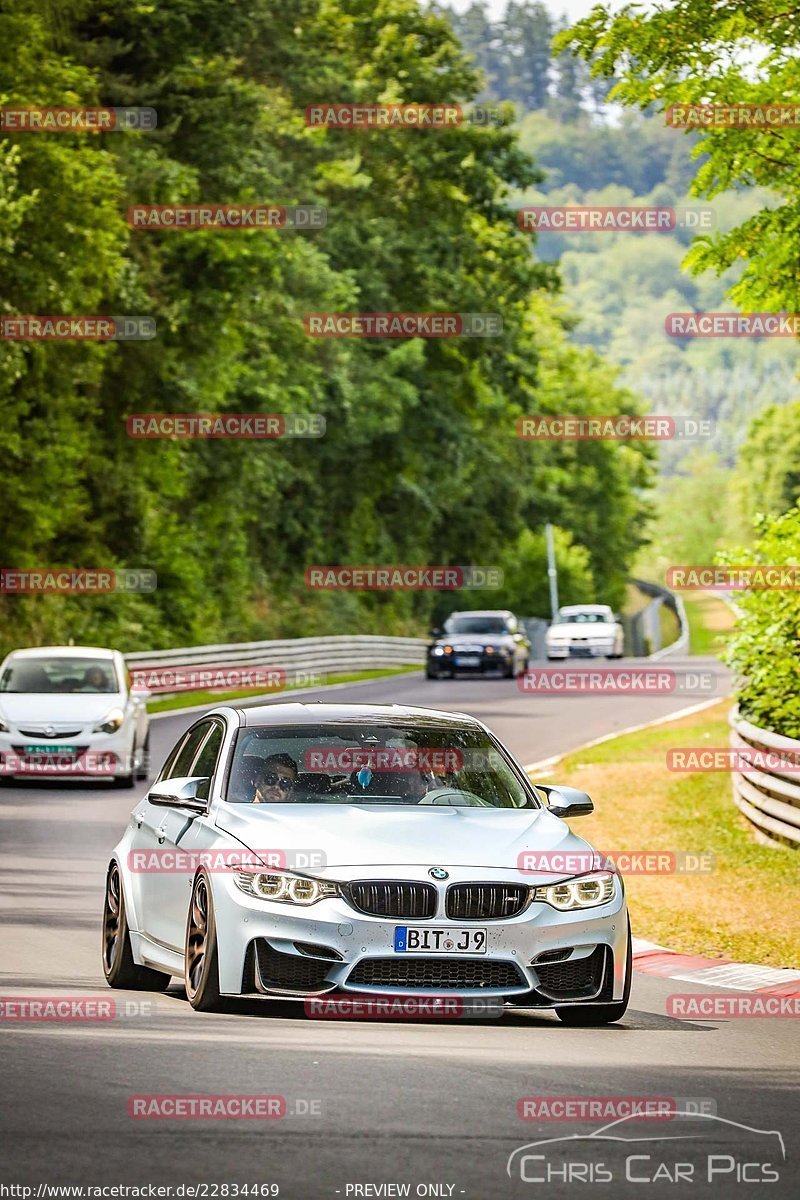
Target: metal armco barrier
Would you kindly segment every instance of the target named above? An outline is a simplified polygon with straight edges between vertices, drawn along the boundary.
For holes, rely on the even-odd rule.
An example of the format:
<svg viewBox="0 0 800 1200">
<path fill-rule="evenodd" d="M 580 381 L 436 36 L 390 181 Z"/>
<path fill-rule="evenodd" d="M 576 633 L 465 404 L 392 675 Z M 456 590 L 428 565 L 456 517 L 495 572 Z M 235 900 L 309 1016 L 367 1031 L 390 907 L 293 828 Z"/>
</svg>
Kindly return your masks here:
<svg viewBox="0 0 800 1200">
<path fill-rule="evenodd" d="M 282 640 L 199 646 L 133 653 L 125 656 L 127 666 L 132 671 L 164 670 L 169 669 L 187 671 L 207 668 L 232 669 L 272 668 L 284 671 L 287 685 L 301 686 L 315 682 L 313 677 L 408 665 L 424 665 L 426 639 L 362 635 L 301 638 Z"/>
<path fill-rule="evenodd" d="M 733 774 L 733 790 L 734 802 L 755 828 L 760 840 L 777 841 L 795 848 L 800 847 L 800 774 L 758 768 Z M 790 753 L 800 756 L 800 742 L 758 727 L 743 719 L 734 707 L 729 718 L 731 728 L 730 745 L 736 748 L 754 748 L 767 751 Z"/>
</svg>

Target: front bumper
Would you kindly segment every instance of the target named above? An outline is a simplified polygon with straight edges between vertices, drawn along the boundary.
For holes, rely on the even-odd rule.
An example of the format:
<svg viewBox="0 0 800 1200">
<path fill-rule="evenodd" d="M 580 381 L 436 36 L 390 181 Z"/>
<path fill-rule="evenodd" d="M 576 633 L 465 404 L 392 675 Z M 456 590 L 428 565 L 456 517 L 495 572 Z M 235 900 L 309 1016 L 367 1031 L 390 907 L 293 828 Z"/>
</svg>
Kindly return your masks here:
<svg viewBox="0 0 800 1200">
<path fill-rule="evenodd" d="M 13 727 L 7 732 L 0 733 L 0 776 L 14 778 L 37 779 L 73 779 L 81 781 L 108 781 L 120 775 L 126 775 L 134 771 L 133 752 L 133 732 L 127 720 L 114 734 L 94 733 L 91 728 L 84 728 L 72 736 L 62 736 L 53 740 L 53 748 L 49 753 L 32 756 L 26 753 L 25 747 L 29 745 L 47 745 L 48 739 L 41 735 L 26 735 Z M 68 745 L 75 748 L 77 753 L 58 753 L 54 747 Z"/>
<path fill-rule="evenodd" d="M 351 908 L 343 898 L 329 898 L 307 908 L 254 899 L 241 892 L 230 875 L 215 875 L 212 883 L 216 916 L 221 992 L 232 995 L 249 994 L 276 999 L 303 999 L 334 991 L 364 995 L 447 996 L 498 998 L 517 1004 L 546 1007 L 564 1003 L 620 1000 L 624 991 L 628 928 L 627 912 L 621 881 L 617 879 L 613 898 L 598 908 L 561 913 L 544 903 L 535 903 L 512 919 L 452 921 L 440 915 L 425 921 L 367 916 Z M 419 955 L 395 951 L 395 928 L 401 925 L 459 929 L 476 926 L 487 930 L 487 953 Z M 558 986 L 558 980 L 575 983 L 571 989 Z M 545 965 L 541 955 L 560 959 Z M 597 987 L 586 987 L 594 977 Z"/>
<path fill-rule="evenodd" d="M 615 645 L 613 641 L 599 644 L 591 644 L 582 642 L 549 644 L 546 648 L 548 659 L 592 658 L 609 657 L 615 653 Z"/>
<path fill-rule="evenodd" d="M 428 667 L 435 672 L 449 672 L 471 674 L 483 674 L 494 671 L 506 671 L 513 660 L 513 656 L 509 654 L 502 654 L 496 651 L 490 654 L 483 651 L 466 651 L 447 655 L 440 655 L 428 654 Z"/>
</svg>

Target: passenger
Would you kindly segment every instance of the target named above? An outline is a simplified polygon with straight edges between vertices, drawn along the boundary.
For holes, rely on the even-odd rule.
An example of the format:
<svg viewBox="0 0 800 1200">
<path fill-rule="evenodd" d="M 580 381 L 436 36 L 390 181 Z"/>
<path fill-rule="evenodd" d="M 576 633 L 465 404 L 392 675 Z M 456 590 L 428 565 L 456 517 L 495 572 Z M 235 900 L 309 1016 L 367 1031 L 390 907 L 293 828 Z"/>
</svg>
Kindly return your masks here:
<svg viewBox="0 0 800 1200">
<path fill-rule="evenodd" d="M 298 768 L 291 756 L 285 753 L 276 753 L 265 758 L 255 770 L 253 803 L 276 803 L 289 802 L 294 799 L 293 792 L 298 776 Z"/>
</svg>

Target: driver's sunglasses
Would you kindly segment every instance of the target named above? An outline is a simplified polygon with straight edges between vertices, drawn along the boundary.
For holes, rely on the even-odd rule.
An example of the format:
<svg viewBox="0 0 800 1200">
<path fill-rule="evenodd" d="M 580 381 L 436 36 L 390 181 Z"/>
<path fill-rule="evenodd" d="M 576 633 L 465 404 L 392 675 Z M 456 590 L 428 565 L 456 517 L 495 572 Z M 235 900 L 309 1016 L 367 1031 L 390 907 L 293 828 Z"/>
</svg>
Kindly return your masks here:
<svg viewBox="0 0 800 1200">
<path fill-rule="evenodd" d="M 263 786 L 270 787 L 276 786 L 281 790 L 286 792 L 290 791 L 294 784 L 294 780 L 279 775 L 273 772 L 270 772 L 263 775 L 260 782 Z"/>
</svg>

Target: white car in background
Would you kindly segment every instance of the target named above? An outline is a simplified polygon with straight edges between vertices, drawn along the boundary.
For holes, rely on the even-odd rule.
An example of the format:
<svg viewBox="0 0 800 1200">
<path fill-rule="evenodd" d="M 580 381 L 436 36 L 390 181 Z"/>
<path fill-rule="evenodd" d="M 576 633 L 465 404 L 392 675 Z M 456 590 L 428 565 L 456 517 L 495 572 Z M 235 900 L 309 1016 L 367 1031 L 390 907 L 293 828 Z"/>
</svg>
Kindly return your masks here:
<svg viewBox="0 0 800 1200">
<path fill-rule="evenodd" d="M 92 647 L 55 646 L 16 650 L 9 654 L 0 666 L 0 779 L 19 777 L 112 781 L 119 787 L 132 787 L 136 779 L 147 779 L 149 752 L 149 721 L 144 690 L 132 691 L 124 659 L 119 651 Z"/>
<path fill-rule="evenodd" d="M 559 609 L 557 619 L 548 629 L 546 635 L 546 653 L 549 660 L 572 658 L 587 658 L 604 657 L 610 659 L 622 658 L 623 654 L 624 639 L 623 628 L 609 605 L 565 605 Z"/>
</svg>

